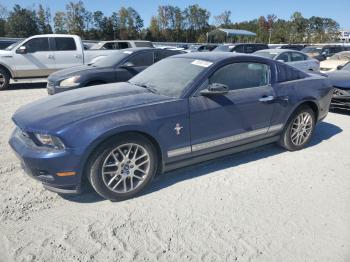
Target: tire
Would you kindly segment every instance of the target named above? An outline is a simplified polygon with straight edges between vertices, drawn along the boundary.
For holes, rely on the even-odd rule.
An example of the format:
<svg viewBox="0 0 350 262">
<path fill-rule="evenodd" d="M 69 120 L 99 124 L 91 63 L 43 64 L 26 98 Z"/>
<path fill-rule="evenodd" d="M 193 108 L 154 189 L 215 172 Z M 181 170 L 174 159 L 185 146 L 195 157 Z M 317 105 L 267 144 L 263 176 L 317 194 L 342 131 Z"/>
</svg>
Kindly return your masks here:
<svg viewBox="0 0 350 262">
<path fill-rule="evenodd" d="M 308 143 L 311 139 L 314 131 L 316 122 L 315 115 L 314 111 L 310 107 L 306 106 L 301 106 L 303 107 L 298 108 L 289 120 L 281 136 L 279 143 L 281 146 L 290 151 L 296 151 L 304 148 Z"/>
<path fill-rule="evenodd" d="M 157 171 L 158 163 L 157 153 L 155 148 L 149 139 L 141 135 L 133 133 L 128 133 L 112 138 L 100 145 L 90 158 L 86 169 L 89 182 L 96 192 L 104 198 L 114 201 L 119 201 L 128 199 L 134 197 L 150 184 Z"/>
<path fill-rule="evenodd" d="M 10 76 L 7 71 L 0 67 L 0 90 L 5 90 L 9 87 L 10 77 Z"/>
</svg>

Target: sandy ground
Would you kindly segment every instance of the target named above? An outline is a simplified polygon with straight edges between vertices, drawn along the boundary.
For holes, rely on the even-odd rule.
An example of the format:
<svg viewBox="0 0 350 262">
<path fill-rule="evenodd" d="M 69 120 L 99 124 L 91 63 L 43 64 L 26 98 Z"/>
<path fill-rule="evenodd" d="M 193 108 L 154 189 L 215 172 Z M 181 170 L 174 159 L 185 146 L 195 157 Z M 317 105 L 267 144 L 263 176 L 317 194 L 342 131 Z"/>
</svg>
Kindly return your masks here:
<svg viewBox="0 0 350 262">
<path fill-rule="evenodd" d="M 330 113 L 324 122 L 318 125 L 312 144 L 307 149 L 293 153 L 284 151 L 275 145 L 227 157 L 174 172 L 158 177 L 151 188 L 143 195 L 135 199 L 117 203 L 104 200 L 93 193 L 68 198 L 64 198 L 43 189 L 39 183 L 29 178 L 20 170 L 19 163 L 7 144 L 13 126 L 10 117 L 18 107 L 46 95 L 46 90 L 35 85 L 19 85 L 13 90 L 0 92 L 0 261 L 201 261 L 296 261 L 339 262 L 350 261 L 350 115 Z"/>
</svg>

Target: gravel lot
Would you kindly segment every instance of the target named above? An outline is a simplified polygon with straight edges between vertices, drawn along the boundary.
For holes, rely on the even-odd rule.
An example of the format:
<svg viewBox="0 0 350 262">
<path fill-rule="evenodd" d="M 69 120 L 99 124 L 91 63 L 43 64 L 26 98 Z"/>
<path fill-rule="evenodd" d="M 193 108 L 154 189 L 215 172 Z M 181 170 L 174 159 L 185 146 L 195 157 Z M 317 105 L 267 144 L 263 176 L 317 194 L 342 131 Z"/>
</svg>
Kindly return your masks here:
<svg viewBox="0 0 350 262">
<path fill-rule="evenodd" d="M 157 178 L 152 187 L 143 195 L 135 199 L 117 203 L 103 200 L 94 193 L 89 193 L 79 196 L 64 198 L 43 189 L 41 184 L 27 177 L 21 170 L 18 162 L 7 143 L 9 137 L 14 126 L 10 119 L 15 110 L 22 105 L 46 95 L 46 91 L 41 84 L 19 85 L 11 90 L 0 92 L 0 189 L 1 193 L 0 210 L 0 261 L 152 261 L 156 260 L 165 261 L 318 261 L 350 261 L 350 115 L 330 113 L 323 123 L 319 124 L 311 145 L 307 149 L 293 153 L 284 151 L 275 145 L 227 157 L 170 173 Z"/>
</svg>

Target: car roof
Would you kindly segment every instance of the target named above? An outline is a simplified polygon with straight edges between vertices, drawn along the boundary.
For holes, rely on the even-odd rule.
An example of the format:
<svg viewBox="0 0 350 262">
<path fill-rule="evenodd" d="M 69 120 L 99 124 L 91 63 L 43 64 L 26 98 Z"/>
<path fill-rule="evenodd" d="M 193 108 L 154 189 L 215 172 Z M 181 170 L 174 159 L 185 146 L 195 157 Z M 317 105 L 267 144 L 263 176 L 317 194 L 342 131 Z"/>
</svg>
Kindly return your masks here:
<svg viewBox="0 0 350 262">
<path fill-rule="evenodd" d="M 108 40 L 104 41 L 100 41 L 97 43 L 111 43 L 126 42 L 149 42 L 151 41 L 143 40 Z"/>
<path fill-rule="evenodd" d="M 180 54 L 172 57 L 177 58 L 185 58 L 192 59 L 203 60 L 215 63 L 232 57 L 241 58 L 253 57 L 258 59 L 262 61 L 266 61 L 266 58 L 254 55 L 240 53 L 222 52 L 197 52 L 193 53 L 190 53 Z"/>
<path fill-rule="evenodd" d="M 266 51 L 270 53 L 274 53 L 278 54 L 286 52 L 294 52 L 303 53 L 297 50 L 289 49 L 281 49 L 273 48 L 271 49 L 267 49 L 259 50 L 256 52 Z"/>
</svg>

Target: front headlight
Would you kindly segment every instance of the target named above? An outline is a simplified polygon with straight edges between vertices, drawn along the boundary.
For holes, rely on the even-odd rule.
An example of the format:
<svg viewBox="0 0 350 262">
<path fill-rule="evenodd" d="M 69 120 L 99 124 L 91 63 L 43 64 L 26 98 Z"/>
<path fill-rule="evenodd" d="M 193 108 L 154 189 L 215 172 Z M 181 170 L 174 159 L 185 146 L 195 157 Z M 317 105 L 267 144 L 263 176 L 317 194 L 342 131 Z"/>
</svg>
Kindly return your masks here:
<svg viewBox="0 0 350 262">
<path fill-rule="evenodd" d="M 57 137 L 46 134 L 34 134 L 36 138 L 41 144 L 43 146 L 49 147 L 57 149 L 64 149 L 65 147 L 62 141 Z"/>
<path fill-rule="evenodd" d="M 80 78 L 80 76 L 74 76 L 70 77 L 66 79 L 61 81 L 59 85 L 61 87 L 72 87 L 77 86 L 81 83 L 78 82 Z"/>
</svg>

